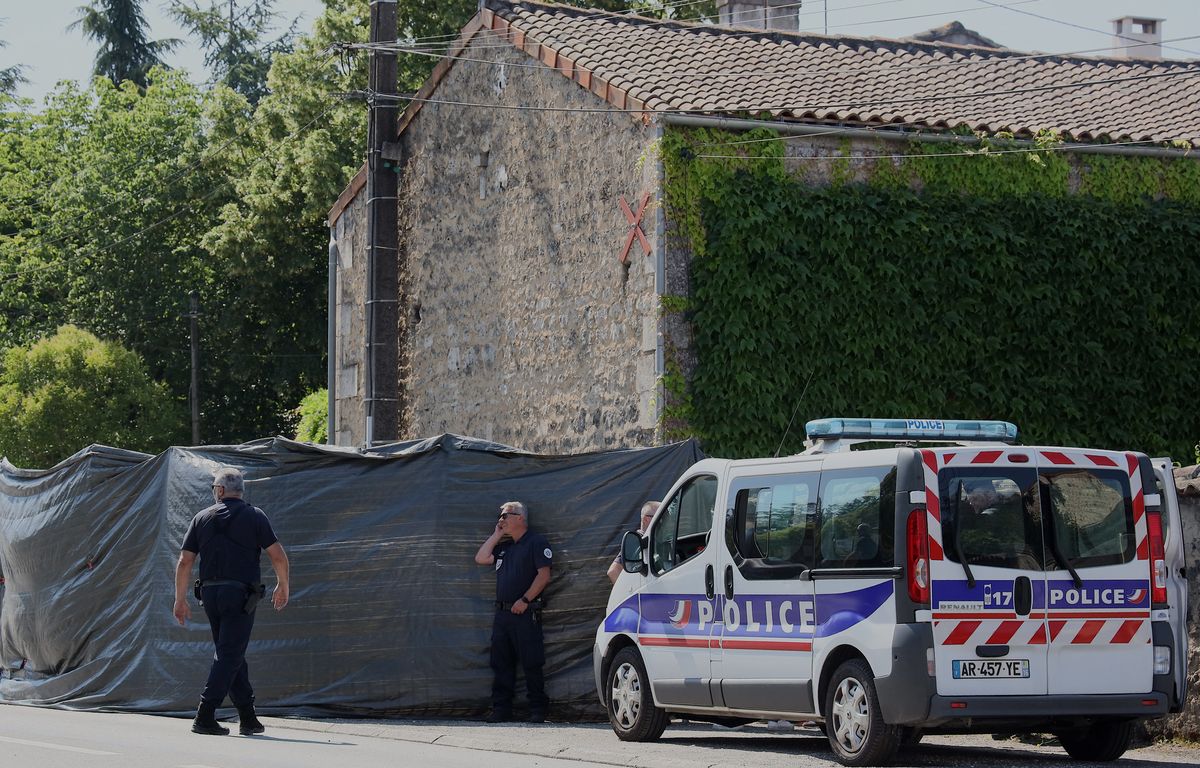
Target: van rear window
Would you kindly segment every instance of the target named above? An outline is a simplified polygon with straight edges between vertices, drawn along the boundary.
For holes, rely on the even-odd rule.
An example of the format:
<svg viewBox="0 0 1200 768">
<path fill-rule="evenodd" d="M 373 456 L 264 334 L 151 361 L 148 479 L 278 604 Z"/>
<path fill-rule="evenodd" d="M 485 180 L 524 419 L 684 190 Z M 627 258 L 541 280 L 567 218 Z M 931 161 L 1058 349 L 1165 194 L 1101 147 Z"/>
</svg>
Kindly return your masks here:
<svg viewBox="0 0 1200 768">
<path fill-rule="evenodd" d="M 940 477 L 943 549 L 948 560 L 959 563 L 1025 570 L 1054 570 L 1124 563 L 1135 557 L 1136 543 L 1127 476 L 1119 470 L 1103 469 L 978 469 L 945 470 Z"/>
<path fill-rule="evenodd" d="M 1051 510 L 1053 534 L 1058 548 L 1050 554 L 1061 556 L 1074 567 L 1087 567 L 1129 562 L 1136 554 L 1136 541 L 1127 475 L 1117 470 L 1090 469 L 1042 473 L 1041 479 L 1043 502 Z"/>
<path fill-rule="evenodd" d="M 943 547 L 949 560 L 970 565 L 1041 571 L 1044 563 L 1040 515 L 1037 502 L 1032 492 L 1036 474 L 1032 470 L 972 470 L 957 472 L 943 478 L 942 507 Z"/>
</svg>

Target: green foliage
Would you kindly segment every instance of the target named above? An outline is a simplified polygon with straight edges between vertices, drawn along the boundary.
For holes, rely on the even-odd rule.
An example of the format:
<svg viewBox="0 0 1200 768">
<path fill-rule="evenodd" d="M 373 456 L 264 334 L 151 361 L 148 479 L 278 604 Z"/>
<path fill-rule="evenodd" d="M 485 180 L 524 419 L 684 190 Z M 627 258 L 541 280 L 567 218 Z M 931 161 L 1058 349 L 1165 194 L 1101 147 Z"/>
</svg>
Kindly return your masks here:
<svg viewBox="0 0 1200 768">
<path fill-rule="evenodd" d="M 178 418 L 178 404 L 172 401 L 164 386 L 153 380 L 137 354 L 69 325 L 27 347 L 9 348 L 4 354 L 0 377 L 0 422 L 6 426 L 0 432 L 0 453 L 19 466 L 51 466 L 89 444 L 100 443 L 155 453 L 166 447 Z"/>
<path fill-rule="evenodd" d="M 198 40 L 205 53 L 205 62 L 215 81 L 243 95 L 252 104 L 257 104 L 266 93 L 268 73 L 273 55 L 290 50 L 294 29 L 290 29 L 274 39 L 268 39 L 277 15 L 273 10 L 274 0 L 211 0 L 209 8 L 202 7 L 198 0 L 171 0 L 170 14 Z"/>
<path fill-rule="evenodd" d="M 324 383 L 327 228 L 323 217 L 359 164 L 366 131 L 363 105 L 331 99 L 329 93 L 364 87 L 364 67 L 341 68 L 323 52 L 334 40 L 365 40 L 367 0 L 329 0 L 327 10 L 293 52 L 274 56 L 267 95 L 253 108 L 244 96 L 220 84 L 203 91 L 173 71 L 153 74 L 145 91 L 97 79 L 88 90 L 62 85 L 41 112 L 0 112 L 0 275 L 0 346 L 24 345 L 67 322 L 135 349 L 177 398 L 186 400 L 191 372 L 186 313 L 188 292 L 200 291 L 202 437 L 209 442 L 234 442 L 293 431 L 293 414 L 284 407 Z M 180 422 L 176 440 L 187 440 L 187 424 Z"/>
<path fill-rule="evenodd" d="M 7 114 L 11 128 L 0 136 L 0 270 L 8 277 L 0 285 L 0 346 L 25 345 L 65 324 L 74 324 L 105 338 L 116 339 L 146 359 L 153 377 L 165 381 L 177 397 L 186 398 L 190 366 L 186 320 L 181 319 L 190 289 L 199 289 L 206 302 L 216 296 L 215 284 L 222 265 L 206 261 L 197 243 L 231 193 L 218 162 L 205 161 L 204 97 L 178 73 L 159 73 L 142 92 L 128 80 L 120 88 L 99 77 L 86 92 L 69 85 L 59 88 L 43 112 Z M 205 349 L 223 349 L 239 337 L 211 333 L 211 315 L 202 321 Z M 221 389 L 215 380 L 206 379 L 202 392 L 215 393 Z"/>
<path fill-rule="evenodd" d="M 85 37 L 100 45 L 95 58 L 93 72 L 95 76 L 108 78 L 115 86 L 127 80 L 145 88 L 152 68 L 163 65 L 162 56 L 175 48 L 180 41 L 172 39 L 152 41 L 147 38 L 148 26 L 141 8 L 142 0 L 94 0 L 91 4 L 79 7 L 80 17 L 67 28 L 81 30 Z"/>
<path fill-rule="evenodd" d="M 717 17 L 715 2 L 711 1 L 681 3 L 671 0 L 564 0 L 564 4 L 616 13 L 629 11 L 644 17 L 684 20 L 713 19 Z"/>
<path fill-rule="evenodd" d="M 710 148 L 722 138 L 712 132 L 670 131 L 664 139 L 668 209 L 693 248 L 691 306 L 697 367 L 690 383 L 688 424 L 713 455 L 746 456 L 773 454 L 810 374 L 816 371 L 795 421 L 838 415 L 1010 419 L 1028 443 L 1085 445 L 1188 456 L 1200 428 L 1200 416 L 1184 383 L 1200 375 L 1200 339 L 1187 312 L 1200 302 L 1200 282 L 1185 278 L 1192 272 L 1200 212 L 1192 202 L 1132 195 L 1091 185 L 1084 194 L 1066 194 L 1068 179 L 1058 153 L 913 159 L 902 164 L 885 182 L 815 188 L 787 174 L 779 160 L 697 159 L 697 146 L 716 156 L 738 151 L 769 154 L 760 144 Z M 1115 158 L 1169 178 L 1173 164 L 1147 158 Z M 797 451 L 804 435 L 794 426 L 784 449 Z M 921 191 L 894 182 L 905 173 L 922 180 Z M 1144 185 L 1140 173 L 1125 188 Z M 1032 163 L 1029 155 L 1050 154 Z"/>
<path fill-rule="evenodd" d="M 660 298 L 660 303 L 663 315 L 686 312 L 689 308 L 690 302 L 687 296 L 663 295 Z"/>
<path fill-rule="evenodd" d="M 295 439 L 299 441 L 321 444 L 327 442 L 328 428 L 328 389 L 322 389 L 310 393 L 306 395 L 295 412 L 299 419 Z"/>
</svg>

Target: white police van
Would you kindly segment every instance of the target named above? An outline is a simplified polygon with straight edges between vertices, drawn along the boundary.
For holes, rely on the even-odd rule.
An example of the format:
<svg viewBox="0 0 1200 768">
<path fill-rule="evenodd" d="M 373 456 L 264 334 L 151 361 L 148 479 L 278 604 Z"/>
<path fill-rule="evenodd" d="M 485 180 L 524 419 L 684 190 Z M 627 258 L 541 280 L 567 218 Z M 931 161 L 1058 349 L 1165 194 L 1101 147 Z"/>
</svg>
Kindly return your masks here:
<svg viewBox="0 0 1200 768">
<path fill-rule="evenodd" d="M 644 536 L 628 532 L 621 545 L 625 571 L 615 584 L 593 649 L 597 689 L 619 738 L 645 742 L 660 737 L 671 715 L 732 725 L 766 718 L 821 722 L 836 756 L 845 765 L 879 765 L 926 732 L 1054 732 L 1072 758 L 1113 761 L 1126 750 L 1135 721 L 1180 710 L 1186 696 L 1186 595 L 1182 534 L 1170 463 L 1133 452 L 1016 446 L 1017 428 L 1007 422 L 832 419 L 809 422 L 807 451 L 783 459 L 700 460 L 676 482 Z M 850 451 L 851 444 L 896 441 L 896 447 Z"/>
</svg>

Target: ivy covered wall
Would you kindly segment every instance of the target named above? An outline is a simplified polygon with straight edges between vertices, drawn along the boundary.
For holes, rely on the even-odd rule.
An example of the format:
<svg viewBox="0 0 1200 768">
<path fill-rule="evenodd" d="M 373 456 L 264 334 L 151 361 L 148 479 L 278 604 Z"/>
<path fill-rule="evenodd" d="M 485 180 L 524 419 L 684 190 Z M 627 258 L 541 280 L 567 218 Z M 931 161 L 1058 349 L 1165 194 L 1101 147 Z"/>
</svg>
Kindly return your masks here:
<svg viewBox="0 0 1200 768">
<path fill-rule="evenodd" d="M 1036 153 L 999 141 L 974 148 L 947 144 L 880 145 L 867 149 L 844 142 L 834 150 L 777 140 L 764 130 L 741 134 L 672 128 L 664 137 L 665 202 L 670 234 L 691 253 L 688 295 L 663 297 L 664 327 L 682 318 L 690 328 L 689 365 L 671 355 L 678 345 L 667 344 L 665 437 L 696 434 L 709 455 L 744 457 L 800 450 L 805 420 L 827 416 L 1002 418 L 1018 424 L 1023 442 L 1141 450 L 1189 462 L 1200 433 L 1200 341 L 1195 314 L 1200 305 L 1200 164 L 1194 160 L 1066 154 L 1047 136 Z"/>
</svg>

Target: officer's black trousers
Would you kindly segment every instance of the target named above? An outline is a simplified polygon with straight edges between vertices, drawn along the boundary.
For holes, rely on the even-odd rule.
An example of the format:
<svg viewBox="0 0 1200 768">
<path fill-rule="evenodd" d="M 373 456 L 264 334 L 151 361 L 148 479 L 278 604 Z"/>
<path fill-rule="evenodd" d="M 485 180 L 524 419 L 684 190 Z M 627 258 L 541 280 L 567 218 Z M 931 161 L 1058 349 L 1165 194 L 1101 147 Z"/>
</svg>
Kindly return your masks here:
<svg viewBox="0 0 1200 768">
<path fill-rule="evenodd" d="M 515 688 L 518 661 L 524 672 L 530 708 L 545 714 L 549 700 L 544 691 L 544 650 L 541 624 L 534 621 L 534 613 L 532 609 L 519 616 L 505 610 L 497 610 L 494 621 L 491 645 L 491 664 L 494 674 L 492 697 L 493 711 L 506 712 L 511 710 Z"/>
<path fill-rule="evenodd" d="M 254 622 L 254 613 L 246 614 L 244 610 L 247 593 L 246 587 L 234 585 L 203 587 L 203 605 L 209 621 L 215 647 L 215 655 L 201 700 L 203 704 L 220 707 L 228 694 L 235 707 L 248 707 L 254 703 L 254 692 L 249 680 L 245 655 Z"/>
</svg>

